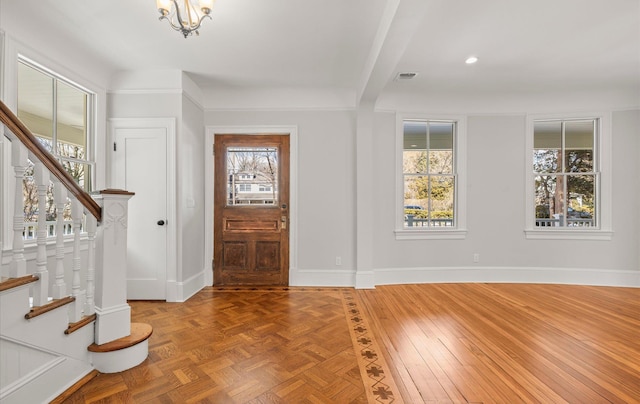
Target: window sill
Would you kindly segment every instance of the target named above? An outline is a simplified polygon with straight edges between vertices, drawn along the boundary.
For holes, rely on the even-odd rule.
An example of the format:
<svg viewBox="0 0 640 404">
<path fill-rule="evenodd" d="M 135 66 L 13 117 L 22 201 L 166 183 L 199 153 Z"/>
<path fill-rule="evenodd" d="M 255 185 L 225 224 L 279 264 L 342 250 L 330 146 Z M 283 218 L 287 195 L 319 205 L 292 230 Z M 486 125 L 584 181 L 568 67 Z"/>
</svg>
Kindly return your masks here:
<svg viewBox="0 0 640 404">
<path fill-rule="evenodd" d="M 396 240 L 433 240 L 466 239 L 467 229 L 441 229 L 419 230 L 411 230 L 403 229 L 394 231 Z"/>
<path fill-rule="evenodd" d="M 613 235 L 612 231 L 599 230 L 595 229 L 591 230 L 578 230 L 556 229 L 536 230 L 538 229 L 525 229 L 525 235 L 526 239 L 543 240 L 601 240 L 608 241 L 612 239 Z"/>
</svg>

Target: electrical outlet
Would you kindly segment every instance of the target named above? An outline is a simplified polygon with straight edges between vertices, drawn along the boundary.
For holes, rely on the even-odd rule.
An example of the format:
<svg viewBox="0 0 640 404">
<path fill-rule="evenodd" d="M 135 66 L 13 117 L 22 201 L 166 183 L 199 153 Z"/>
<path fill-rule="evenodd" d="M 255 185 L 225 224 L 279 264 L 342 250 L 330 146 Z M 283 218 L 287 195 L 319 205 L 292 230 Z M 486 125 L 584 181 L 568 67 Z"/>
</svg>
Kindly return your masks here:
<svg viewBox="0 0 640 404">
<path fill-rule="evenodd" d="M 473 261 L 474 263 L 478 263 L 480 260 L 480 254 L 478 253 L 474 253 L 473 256 Z"/>
<path fill-rule="evenodd" d="M 337 266 L 341 266 L 341 257 L 337 256 L 335 260 L 335 265 Z"/>
</svg>

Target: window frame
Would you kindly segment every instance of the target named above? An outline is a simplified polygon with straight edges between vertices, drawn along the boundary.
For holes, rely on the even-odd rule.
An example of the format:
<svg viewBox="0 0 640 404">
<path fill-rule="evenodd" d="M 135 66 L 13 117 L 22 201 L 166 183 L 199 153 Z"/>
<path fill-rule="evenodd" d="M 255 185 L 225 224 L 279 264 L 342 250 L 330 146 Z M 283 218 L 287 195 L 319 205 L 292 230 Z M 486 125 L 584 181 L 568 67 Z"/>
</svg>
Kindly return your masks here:
<svg viewBox="0 0 640 404">
<path fill-rule="evenodd" d="M 96 168 L 97 164 L 96 160 L 97 154 L 95 149 L 97 132 L 97 110 L 96 105 L 97 93 L 60 74 L 19 53 L 16 60 L 16 76 L 18 73 L 19 65 L 22 64 L 51 78 L 54 91 L 52 100 L 54 115 L 51 141 L 52 145 L 50 152 L 62 165 L 64 161 L 74 164 L 81 164 L 90 167 L 88 175 L 85 179 L 83 188 L 88 194 L 95 190 L 96 180 Z M 60 156 L 58 152 L 57 140 L 57 118 L 55 115 L 57 108 L 56 104 L 58 95 L 56 93 L 59 83 L 69 86 L 82 92 L 86 95 L 85 116 L 86 121 L 85 156 L 84 160 L 76 158 Z M 24 245 L 28 246 L 36 243 L 36 237 L 31 238 L 23 238 Z M 64 234 L 65 240 L 73 238 L 73 234 Z M 47 234 L 47 239 L 51 240 L 55 239 L 55 235 Z M 18 96 L 20 90 L 16 85 L 15 95 Z M 81 234 L 85 235 L 84 225 Z M 18 109 L 18 104 L 16 100 L 16 112 Z M 25 222 L 25 228 L 27 223 L 38 223 L 36 222 Z M 35 132 L 36 138 L 40 138 Z"/>
<path fill-rule="evenodd" d="M 524 231 L 526 239 L 569 240 L 611 240 L 613 234 L 611 226 L 612 186 L 611 159 L 611 113 L 597 113 L 533 114 L 527 115 L 526 123 L 525 160 L 525 222 Z M 596 133 L 594 137 L 594 172 L 596 176 L 595 193 L 594 197 L 596 209 L 594 217 L 597 226 L 591 227 L 535 227 L 535 174 L 533 170 L 534 124 L 538 121 L 578 121 L 580 120 L 597 120 Z"/>
<path fill-rule="evenodd" d="M 466 221 L 466 169 L 467 161 L 466 152 L 467 124 L 466 116 L 417 113 L 396 113 L 395 174 L 396 181 L 395 190 L 395 209 L 394 213 L 395 223 L 395 240 L 444 239 L 465 239 L 467 234 Z M 454 157 L 453 161 L 454 193 L 454 225 L 450 227 L 430 227 L 408 228 L 404 227 L 404 190 L 403 155 L 404 124 L 406 120 L 419 121 L 434 121 L 453 122 L 455 130 L 453 142 Z"/>
</svg>

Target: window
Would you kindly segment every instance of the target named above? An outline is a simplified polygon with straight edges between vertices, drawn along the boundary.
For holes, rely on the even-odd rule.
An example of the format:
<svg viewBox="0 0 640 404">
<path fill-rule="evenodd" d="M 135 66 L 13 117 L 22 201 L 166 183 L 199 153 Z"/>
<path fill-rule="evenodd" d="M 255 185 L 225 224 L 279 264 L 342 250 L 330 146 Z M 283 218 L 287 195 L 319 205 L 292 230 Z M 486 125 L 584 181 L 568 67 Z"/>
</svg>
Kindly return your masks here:
<svg viewBox="0 0 640 404">
<path fill-rule="evenodd" d="M 464 133 L 464 119 L 438 119 L 402 117 L 398 119 L 398 138 L 399 160 L 401 164 L 399 168 L 399 184 L 398 189 L 401 203 L 397 211 L 398 223 L 396 233 L 397 238 L 459 238 L 464 236 L 464 216 L 461 212 L 463 198 L 460 198 L 461 186 L 461 142 L 461 128 Z"/>
<path fill-rule="evenodd" d="M 527 195 L 527 237 L 532 238 L 542 238 L 559 236 L 563 238 L 581 238 L 608 228 L 608 214 L 603 215 L 602 168 L 602 145 L 609 142 L 602 142 L 603 118 L 599 116 L 543 119 L 529 119 L 529 165 L 531 172 Z M 608 189 L 609 180 L 607 178 L 605 188 Z M 601 234 L 596 238 L 609 236 Z"/>
<path fill-rule="evenodd" d="M 93 133 L 93 103 L 94 95 L 71 82 L 25 60 L 18 60 L 18 117 L 32 132 L 44 147 L 58 159 L 64 168 L 86 192 L 92 191 L 92 175 L 94 167 L 93 153 L 91 151 L 91 141 Z M 23 182 L 24 202 L 25 238 L 34 238 L 39 213 L 37 191 L 33 176 L 33 166 L 31 162 Z M 55 223 L 57 216 L 52 190 L 53 185 L 50 185 L 45 212 L 49 228 L 47 233 L 50 237 L 55 235 Z M 65 234 L 69 233 L 71 219 L 69 203 L 64 211 L 65 223 Z"/>
<path fill-rule="evenodd" d="M 227 206 L 242 205 L 277 204 L 278 160 L 278 147 L 228 147 L 227 152 L 227 160 L 226 164 L 228 175 L 227 187 L 228 191 Z"/>
</svg>

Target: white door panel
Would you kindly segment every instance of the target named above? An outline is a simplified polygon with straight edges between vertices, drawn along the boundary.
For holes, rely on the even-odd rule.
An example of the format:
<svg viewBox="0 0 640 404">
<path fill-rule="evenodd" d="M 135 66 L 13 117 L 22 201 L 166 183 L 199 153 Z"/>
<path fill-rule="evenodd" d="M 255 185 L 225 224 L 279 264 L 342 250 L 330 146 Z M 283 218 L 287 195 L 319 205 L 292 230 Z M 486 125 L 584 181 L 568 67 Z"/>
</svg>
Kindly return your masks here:
<svg viewBox="0 0 640 404">
<path fill-rule="evenodd" d="M 127 275 L 127 299 L 162 300 L 166 299 L 167 257 L 167 227 L 173 223 L 167 223 L 167 128 L 152 128 L 115 128 L 114 133 L 115 149 L 113 153 L 113 187 L 136 193 L 129 201 Z M 161 220 L 164 225 L 158 225 Z"/>
</svg>

